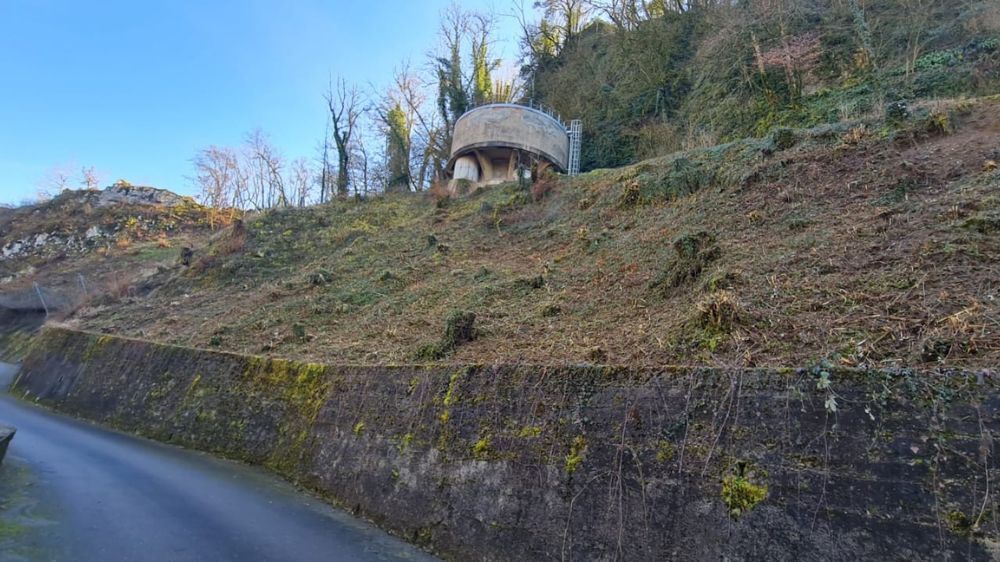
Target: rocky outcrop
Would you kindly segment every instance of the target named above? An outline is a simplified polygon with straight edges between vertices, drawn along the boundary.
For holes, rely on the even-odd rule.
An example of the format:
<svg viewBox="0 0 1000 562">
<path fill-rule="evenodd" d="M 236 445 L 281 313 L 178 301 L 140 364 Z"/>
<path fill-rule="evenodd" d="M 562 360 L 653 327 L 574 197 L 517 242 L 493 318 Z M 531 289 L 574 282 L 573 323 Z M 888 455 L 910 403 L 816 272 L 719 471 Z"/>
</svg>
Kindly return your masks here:
<svg viewBox="0 0 1000 562">
<path fill-rule="evenodd" d="M 154 205 L 170 207 L 186 204 L 190 205 L 194 204 L 194 200 L 189 197 L 184 197 L 170 191 L 147 186 L 135 186 L 127 183 L 119 182 L 101 191 L 96 202 L 98 206 L 107 206 L 119 204 L 136 205 Z"/>
<path fill-rule="evenodd" d="M 735 369 L 637 369 L 591 366 L 325 366 L 199 350 L 52 328 L 44 330 L 25 360 L 15 393 L 73 414 L 164 440 L 264 465 L 399 534 L 455 560 L 856 560 L 860 559 L 991 560 L 1000 555 L 995 484 L 999 478 L 992 437 L 1000 430 L 1000 385 L 994 372 L 843 371 L 822 366 L 799 370 Z"/>
</svg>

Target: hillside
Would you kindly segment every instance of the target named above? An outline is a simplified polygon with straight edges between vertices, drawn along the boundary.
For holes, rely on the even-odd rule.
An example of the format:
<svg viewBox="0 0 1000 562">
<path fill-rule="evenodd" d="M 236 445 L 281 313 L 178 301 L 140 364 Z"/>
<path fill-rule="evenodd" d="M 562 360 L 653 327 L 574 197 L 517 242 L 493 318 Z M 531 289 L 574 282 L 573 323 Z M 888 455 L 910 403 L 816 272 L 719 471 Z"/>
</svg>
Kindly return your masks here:
<svg viewBox="0 0 1000 562">
<path fill-rule="evenodd" d="M 68 314 L 76 307 L 95 297 L 120 296 L 136 292 L 145 277 L 151 276 L 160 268 L 172 267 L 177 260 L 178 249 L 210 234 L 213 213 L 193 200 L 164 190 L 120 182 L 103 190 L 68 190 L 50 200 L 34 205 L 4 210 L 0 218 L 0 307 L 18 310 L 41 310 L 34 284 L 38 285 L 46 299 L 50 311 Z"/>
<path fill-rule="evenodd" d="M 808 127 L 871 115 L 892 101 L 994 95 L 1000 87 L 1000 4 L 992 0 L 936 0 L 928 3 L 909 0 L 782 0 L 727 2 L 705 1 L 671 3 L 637 2 L 576 2 L 596 8 L 576 34 L 556 33 L 556 44 L 533 44 L 524 70 L 529 97 L 550 106 L 563 115 L 582 119 L 584 134 L 583 169 L 619 166 L 669 152 L 768 134 L 775 127 Z M 549 29 L 565 30 L 566 14 L 550 10 Z M 552 1 L 535 3 L 553 7 L 567 4 Z"/>
<path fill-rule="evenodd" d="M 73 326 L 196 346 L 329 362 L 402 363 L 423 361 L 755 365 L 803 365 L 825 360 L 847 365 L 981 367 L 1000 362 L 1000 242 L 999 97 L 914 108 L 912 117 L 896 122 L 855 122 L 804 130 L 779 129 L 771 136 L 678 153 L 623 168 L 549 180 L 529 190 L 510 183 L 437 204 L 425 195 L 403 195 L 263 213 L 216 235 L 208 246 L 197 247 L 191 267 L 164 268 L 148 280 L 153 292 L 83 308 L 69 321 Z M 444 340 L 446 318 L 458 311 L 475 313 L 475 340 Z M 465 336 L 455 324 L 450 336 Z"/>
</svg>

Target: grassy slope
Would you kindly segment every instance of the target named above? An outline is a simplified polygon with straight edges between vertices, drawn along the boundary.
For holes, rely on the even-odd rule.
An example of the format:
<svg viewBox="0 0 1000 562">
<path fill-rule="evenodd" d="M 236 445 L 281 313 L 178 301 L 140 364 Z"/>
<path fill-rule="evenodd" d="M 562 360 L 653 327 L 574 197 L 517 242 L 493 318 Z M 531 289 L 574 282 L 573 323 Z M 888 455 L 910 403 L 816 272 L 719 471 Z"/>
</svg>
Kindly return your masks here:
<svg viewBox="0 0 1000 562">
<path fill-rule="evenodd" d="M 878 123 L 797 132 L 795 146 L 780 151 L 771 140 L 747 140 L 557 181 L 552 192 L 537 203 L 515 185 L 493 187 L 438 208 L 422 194 L 267 213 L 248 222 L 246 237 L 225 233 L 202 251 L 202 262 L 172 279 L 148 297 L 79 312 L 76 325 L 171 342 L 322 361 L 380 363 L 414 361 L 421 347 L 441 339 L 447 314 L 455 309 L 476 312 L 479 337 L 445 357 L 446 361 L 487 363 L 497 361 L 799 365 L 827 358 L 849 364 L 912 365 L 934 363 L 986 367 L 1000 363 L 1000 234 L 1000 173 L 987 162 L 999 159 L 1000 99 L 963 103 L 892 131 Z M 677 239 L 701 249 L 693 256 L 678 258 Z"/>
</svg>

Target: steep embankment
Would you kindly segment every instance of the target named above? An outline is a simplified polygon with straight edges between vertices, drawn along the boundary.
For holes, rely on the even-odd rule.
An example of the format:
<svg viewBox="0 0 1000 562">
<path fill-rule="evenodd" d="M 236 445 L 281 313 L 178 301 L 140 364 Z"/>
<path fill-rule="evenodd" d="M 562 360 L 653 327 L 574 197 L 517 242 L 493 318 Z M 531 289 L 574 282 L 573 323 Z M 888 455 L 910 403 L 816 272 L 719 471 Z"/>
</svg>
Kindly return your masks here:
<svg viewBox="0 0 1000 562">
<path fill-rule="evenodd" d="M 376 367 L 324 366 L 198 350 L 57 329 L 46 329 L 27 358 L 14 391 L 67 412 L 168 441 L 259 463 L 314 489 L 383 526 L 455 560 L 730 560 L 995 559 L 1000 541 L 991 436 L 1000 431 L 1000 395 L 995 374 L 962 372 L 858 371 L 839 370 L 665 369 L 506 366 Z"/>
<path fill-rule="evenodd" d="M 1000 362 L 1000 175 L 997 139 L 1000 134 L 1000 99 L 996 97 L 918 109 L 910 118 L 842 124 L 803 131 L 778 130 L 771 136 L 686 152 L 615 170 L 598 170 L 573 179 L 547 180 L 529 189 L 513 185 L 491 187 L 461 199 L 436 203 L 420 194 L 265 213 L 199 250 L 194 264 L 147 296 L 82 311 L 74 321 L 76 326 L 176 343 L 329 362 L 383 363 L 435 359 L 458 362 L 604 362 L 640 365 L 689 364 L 782 366 L 810 364 L 823 360 L 850 366 L 991 366 Z M 446 319 L 453 310 L 475 313 L 478 338 L 454 349 L 441 345 Z"/>
</svg>

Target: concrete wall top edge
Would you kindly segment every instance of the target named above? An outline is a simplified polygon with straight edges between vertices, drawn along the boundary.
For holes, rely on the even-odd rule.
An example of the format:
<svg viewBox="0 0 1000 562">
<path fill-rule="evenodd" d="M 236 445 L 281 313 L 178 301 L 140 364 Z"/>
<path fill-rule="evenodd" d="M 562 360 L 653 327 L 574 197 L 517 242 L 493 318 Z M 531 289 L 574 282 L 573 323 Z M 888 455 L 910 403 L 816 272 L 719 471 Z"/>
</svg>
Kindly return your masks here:
<svg viewBox="0 0 1000 562">
<path fill-rule="evenodd" d="M 560 121 L 551 115 L 545 112 L 530 106 L 523 105 L 515 103 L 492 103 L 481 105 L 471 109 L 462 114 L 456 121 L 456 125 L 468 116 L 477 112 L 494 108 L 515 108 L 529 111 L 550 120 L 554 124 L 563 130 L 566 130 L 566 126 Z"/>
<path fill-rule="evenodd" d="M 493 104 L 473 109 L 463 115 L 455 124 L 451 149 L 451 161 L 463 153 L 476 148 L 502 148 L 523 150 L 543 157 L 564 170 L 568 167 L 569 151 L 569 138 L 565 128 L 560 122 L 547 114 L 534 108 L 512 104 Z"/>
</svg>

